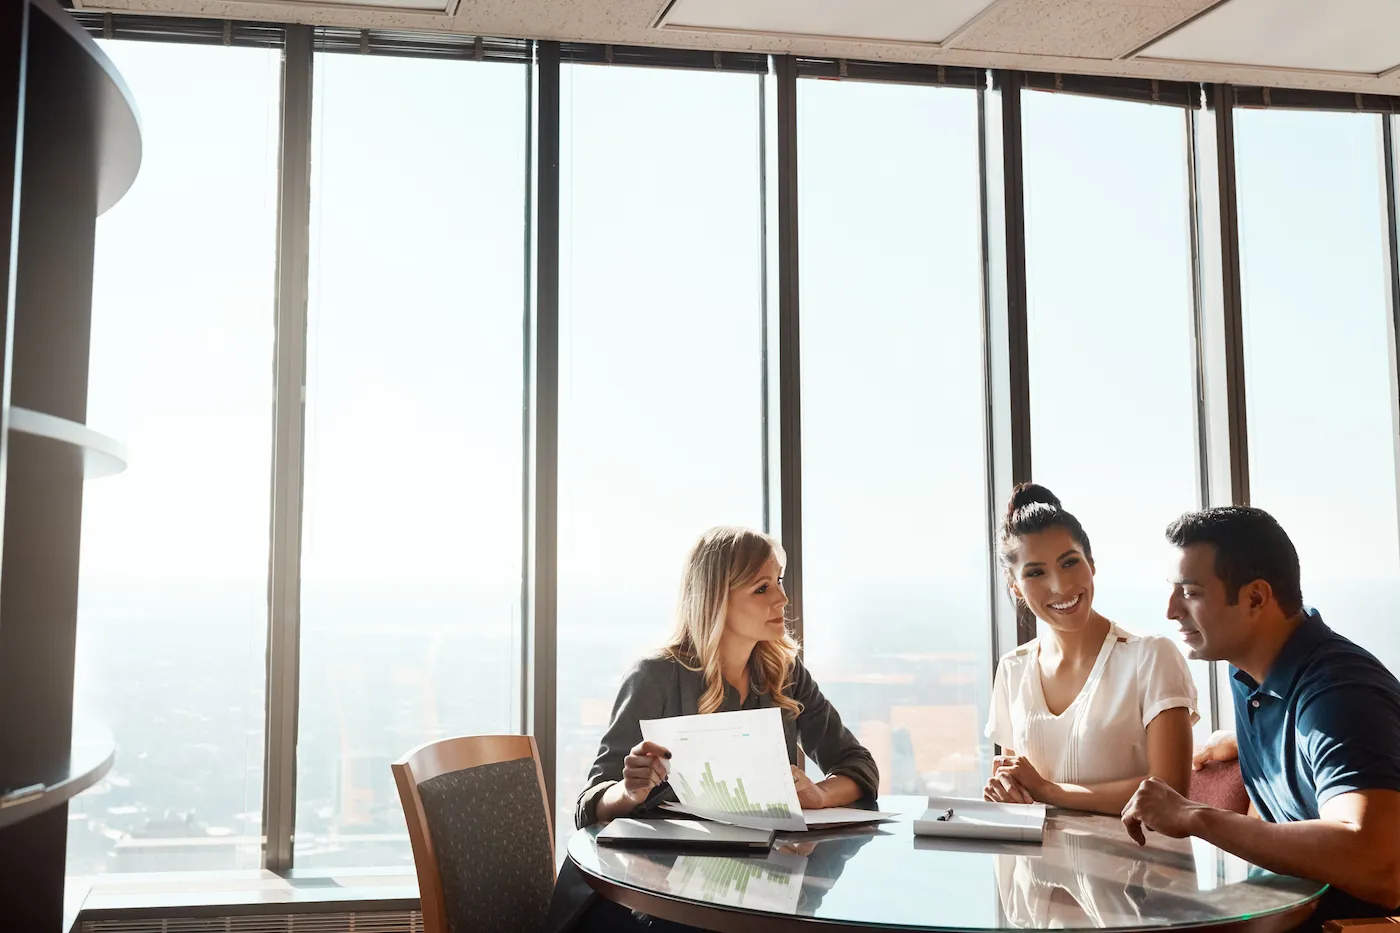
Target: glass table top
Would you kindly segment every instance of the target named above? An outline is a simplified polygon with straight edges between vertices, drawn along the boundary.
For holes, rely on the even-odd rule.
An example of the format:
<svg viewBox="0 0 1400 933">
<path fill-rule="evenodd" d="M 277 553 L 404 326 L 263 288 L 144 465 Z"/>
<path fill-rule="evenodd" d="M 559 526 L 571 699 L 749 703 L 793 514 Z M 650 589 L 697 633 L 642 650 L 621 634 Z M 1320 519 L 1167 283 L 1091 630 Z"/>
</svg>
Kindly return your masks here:
<svg viewBox="0 0 1400 933">
<path fill-rule="evenodd" d="M 596 826 L 577 832 L 569 842 L 569 856 L 584 873 L 657 897 L 691 902 L 725 910 L 804 917 L 874 928 L 923 930 L 1084 929 L 1132 930 L 1173 926 L 1208 926 L 1254 920 L 1306 905 L 1326 891 L 1323 884 L 1268 873 L 1198 840 L 1175 840 L 1150 833 L 1147 847 L 1137 847 L 1116 818 L 1051 809 L 1041 845 L 961 841 L 914 837 L 911 821 L 925 811 L 925 797 L 884 797 L 878 809 L 900 812 L 900 821 L 838 832 L 781 834 L 766 856 L 660 853 L 595 845 Z"/>
</svg>

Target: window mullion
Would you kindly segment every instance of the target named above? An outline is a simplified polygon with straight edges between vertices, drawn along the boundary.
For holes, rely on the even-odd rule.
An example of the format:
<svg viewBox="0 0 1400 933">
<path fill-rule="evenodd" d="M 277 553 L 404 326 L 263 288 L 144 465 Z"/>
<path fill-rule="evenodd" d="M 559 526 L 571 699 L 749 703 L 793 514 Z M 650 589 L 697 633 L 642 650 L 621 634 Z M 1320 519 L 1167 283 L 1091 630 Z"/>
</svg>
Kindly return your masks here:
<svg viewBox="0 0 1400 933">
<path fill-rule="evenodd" d="M 310 164 L 313 54 L 311 26 L 288 26 L 283 64 L 277 252 L 274 375 L 274 422 L 266 698 L 266 749 L 263 806 L 264 867 L 275 872 L 292 868 L 295 803 L 300 631 L 300 577 L 301 565 L 310 207 Z"/>
</svg>

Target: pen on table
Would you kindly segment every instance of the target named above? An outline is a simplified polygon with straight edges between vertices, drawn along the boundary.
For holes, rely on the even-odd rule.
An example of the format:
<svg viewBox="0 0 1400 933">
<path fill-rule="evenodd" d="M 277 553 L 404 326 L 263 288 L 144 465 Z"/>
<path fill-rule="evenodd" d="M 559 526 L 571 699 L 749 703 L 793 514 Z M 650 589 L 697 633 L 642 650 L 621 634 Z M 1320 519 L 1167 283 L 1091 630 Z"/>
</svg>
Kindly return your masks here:
<svg viewBox="0 0 1400 933">
<path fill-rule="evenodd" d="M 949 821 L 953 818 L 954 812 L 953 808 L 948 808 L 944 813 L 936 818 L 937 821 Z"/>
</svg>

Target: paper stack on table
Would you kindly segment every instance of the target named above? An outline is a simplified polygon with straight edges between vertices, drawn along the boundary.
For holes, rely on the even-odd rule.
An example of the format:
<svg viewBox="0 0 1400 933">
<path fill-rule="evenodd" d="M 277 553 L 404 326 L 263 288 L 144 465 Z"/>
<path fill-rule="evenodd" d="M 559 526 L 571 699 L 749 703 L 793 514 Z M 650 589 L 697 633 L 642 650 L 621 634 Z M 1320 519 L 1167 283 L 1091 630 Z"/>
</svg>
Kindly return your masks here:
<svg viewBox="0 0 1400 933">
<path fill-rule="evenodd" d="M 773 844 L 775 833 L 771 830 L 761 830 L 710 821 L 683 819 L 636 819 L 624 818 L 612 820 L 595 836 L 599 845 L 646 848 L 721 849 L 767 853 Z"/>
<path fill-rule="evenodd" d="M 914 822 L 914 835 L 926 836 L 1038 843 L 1042 841 L 1047 807 L 1043 804 L 1010 804 L 963 798 L 929 796 L 928 809 L 922 817 Z"/>
<path fill-rule="evenodd" d="M 762 709 L 641 721 L 642 738 L 671 750 L 668 781 L 680 802 L 666 808 L 720 822 L 760 829 L 795 831 L 883 821 L 894 818 L 896 814 L 848 808 L 802 810 L 787 757 L 781 712 L 778 708 Z"/>
</svg>

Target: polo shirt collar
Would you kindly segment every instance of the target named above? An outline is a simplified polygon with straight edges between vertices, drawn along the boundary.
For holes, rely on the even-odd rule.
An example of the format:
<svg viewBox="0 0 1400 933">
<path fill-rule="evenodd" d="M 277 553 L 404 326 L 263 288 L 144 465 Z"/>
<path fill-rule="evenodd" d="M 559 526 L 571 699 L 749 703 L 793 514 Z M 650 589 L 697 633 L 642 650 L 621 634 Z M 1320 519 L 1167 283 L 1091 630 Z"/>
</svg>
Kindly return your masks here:
<svg viewBox="0 0 1400 933">
<path fill-rule="evenodd" d="M 1305 608 L 1302 620 L 1283 646 L 1270 668 L 1263 683 L 1258 685 L 1246 672 L 1236 669 L 1232 676 L 1250 689 L 1252 693 L 1261 693 L 1282 699 L 1290 693 L 1300 668 L 1308 660 L 1316 646 L 1332 633 L 1316 609 Z"/>
</svg>

